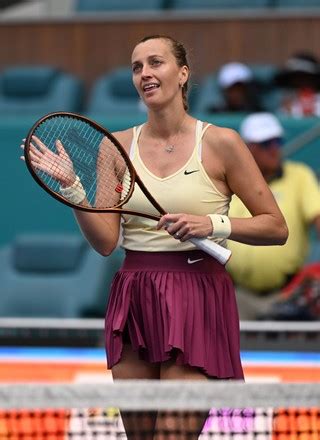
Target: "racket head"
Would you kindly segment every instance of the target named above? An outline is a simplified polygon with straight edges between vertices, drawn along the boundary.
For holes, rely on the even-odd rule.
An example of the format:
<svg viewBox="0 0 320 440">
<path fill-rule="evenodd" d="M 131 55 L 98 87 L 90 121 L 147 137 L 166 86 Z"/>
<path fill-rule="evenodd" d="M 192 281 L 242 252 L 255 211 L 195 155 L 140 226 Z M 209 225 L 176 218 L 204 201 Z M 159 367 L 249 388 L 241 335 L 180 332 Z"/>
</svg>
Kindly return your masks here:
<svg viewBox="0 0 320 440">
<path fill-rule="evenodd" d="M 53 112 L 42 117 L 32 126 L 26 137 L 24 152 L 25 161 L 29 171 L 38 184 L 48 193 L 59 201 L 73 208 L 94 212 L 116 212 L 121 211 L 121 206 L 127 202 L 132 194 L 136 177 L 134 168 L 125 150 L 116 138 L 106 129 L 90 119 L 78 114 L 67 112 Z M 34 161 L 35 143 L 33 136 L 37 137 L 44 145 L 48 154 L 57 155 L 57 149 L 56 141 L 60 140 L 71 162 L 75 173 L 79 178 L 86 192 L 86 202 L 77 204 L 71 202 L 60 193 L 60 183 L 54 176 L 60 176 L 70 171 L 65 161 L 52 161 L 48 159 L 45 168 L 36 166 Z M 40 150 L 37 145 L 36 149 Z M 49 172 L 46 171 L 48 166 Z"/>
</svg>

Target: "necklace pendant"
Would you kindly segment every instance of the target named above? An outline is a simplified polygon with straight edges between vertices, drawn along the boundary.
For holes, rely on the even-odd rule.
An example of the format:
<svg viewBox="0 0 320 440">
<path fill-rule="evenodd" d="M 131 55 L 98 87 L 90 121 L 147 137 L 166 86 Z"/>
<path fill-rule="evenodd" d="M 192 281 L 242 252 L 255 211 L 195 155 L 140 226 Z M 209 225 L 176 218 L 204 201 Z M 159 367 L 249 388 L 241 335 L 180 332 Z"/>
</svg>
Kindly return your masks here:
<svg viewBox="0 0 320 440">
<path fill-rule="evenodd" d="M 169 153 L 172 153 L 174 150 L 174 145 L 169 145 L 165 147 L 165 151 Z"/>
</svg>

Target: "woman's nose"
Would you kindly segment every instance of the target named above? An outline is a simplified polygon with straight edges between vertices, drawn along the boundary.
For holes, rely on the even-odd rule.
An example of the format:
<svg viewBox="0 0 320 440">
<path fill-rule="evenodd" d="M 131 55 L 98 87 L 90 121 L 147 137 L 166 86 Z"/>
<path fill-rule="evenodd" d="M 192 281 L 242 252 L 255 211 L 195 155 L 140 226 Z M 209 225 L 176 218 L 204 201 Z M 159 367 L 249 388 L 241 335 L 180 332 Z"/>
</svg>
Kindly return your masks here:
<svg viewBox="0 0 320 440">
<path fill-rule="evenodd" d="M 148 65 L 144 65 L 142 68 L 142 69 L 141 73 L 143 77 L 149 77 L 150 75 L 150 69 Z"/>
</svg>

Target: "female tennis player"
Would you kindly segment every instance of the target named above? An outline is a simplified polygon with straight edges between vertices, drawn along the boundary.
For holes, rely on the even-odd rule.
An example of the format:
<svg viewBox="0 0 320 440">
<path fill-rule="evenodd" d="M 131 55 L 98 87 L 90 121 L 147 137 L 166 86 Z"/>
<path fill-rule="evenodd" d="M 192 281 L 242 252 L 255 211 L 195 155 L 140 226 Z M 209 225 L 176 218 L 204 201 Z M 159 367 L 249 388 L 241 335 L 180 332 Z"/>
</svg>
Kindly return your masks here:
<svg viewBox="0 0 320 440">
<path fill-rule="evenodd" d="M 167 36 L 149 36 L 140 41 L 134 48 L 132 55 L 132 74 L 134 84 L 147 109 L 147 121 L 141 126 L 114 133 L 115 137 L 124 145 L 139 175 L 150 192 L 169 213 L 163 216 L 158 224 L 153 220 L 136 216 L 113 214 L 93 213 L 75 210 L 75 215 L 81 230 L 92 246 L 101 254 L 107 256 L 116 248 L 121 233 L 121 244 L 127 253 L 123 265 L 114 278 L 106 312 L 106 347 L 108 363 L 114 379 L 180 379 L 191 380 L 226 379 L 243 379 L 239 342 L 239 321 L 233 285 L 223 265 L 207 254 L 196 249 L 188 240 L 193 237 L 208 237 L 225 246 L 227 239 L 255 245 L 281 245 L 285 243 L 288 233 L 285 221 L 251 154 L 236 132 L 197 120 L 188 114 L 187 93 L 190 72 L 185 49 L 182 44 Z M 252 214 L 251 219 L 228 218 L 229 203 L 233 194 L 237 194 Z M 138 211 L 148 211 L 148 201 L 137 188 L 125 207 Z M 75 198 L 70 181 L 60 183 L 67 187 L 66 195 Z M 150 439 L 156 424 L 156 413 L 150 427 Z M 124 417 L 124 423 L 128 433 L 132 424 Z M 201 430 L 202 421 L 196 429 L 195 439 Z"/>
</svg>

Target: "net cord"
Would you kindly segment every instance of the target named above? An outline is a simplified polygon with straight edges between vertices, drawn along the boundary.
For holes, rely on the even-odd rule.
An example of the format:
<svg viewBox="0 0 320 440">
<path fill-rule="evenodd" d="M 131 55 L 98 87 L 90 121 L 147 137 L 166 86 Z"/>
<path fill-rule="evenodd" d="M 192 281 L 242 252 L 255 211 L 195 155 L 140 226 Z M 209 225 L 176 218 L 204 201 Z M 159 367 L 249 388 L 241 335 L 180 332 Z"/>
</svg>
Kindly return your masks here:
<svg viewBox="0 0 320 440">
<path fill-rule="evenodd" d="M 254 407 L 258 408 L 305 407 L 319 407 L 320 399 L 320 383 L 247 383 L 236 381 L 206 382 L 187 381 L 121 380 L 114 383 L 80 384 L 31 384 L 0 384 L 0 404 L 2 409 L 35 408 L 70 408 L 115 407 L 125 410 L 204 410 L 212 408 L 237 408 Z"/>
</svg>

